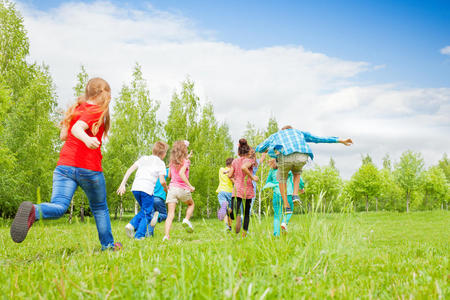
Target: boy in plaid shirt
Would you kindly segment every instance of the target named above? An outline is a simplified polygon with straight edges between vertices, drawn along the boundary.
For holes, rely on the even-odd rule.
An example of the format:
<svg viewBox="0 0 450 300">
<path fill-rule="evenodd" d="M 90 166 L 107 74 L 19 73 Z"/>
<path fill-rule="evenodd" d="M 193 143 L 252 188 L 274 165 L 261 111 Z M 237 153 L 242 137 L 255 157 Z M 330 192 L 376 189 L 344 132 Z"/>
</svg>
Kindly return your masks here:
<svg viewBox="0 0 450 300">
<path fill-rule="evenodd" d="M 314 156 L 307 142 L 320 143 L 341 143 L 349 147 L 353 143 L 350 138 L 343 140 L 336 137 L 318 137 L 306 132 L 295 129 L 289 125 L 284 127 L 279 131 L 273 134 L 255 148 L 257 152 L 268 152 L 269 156 L 276 158 L 278 167 L 277 178 L 286 214 L 292 214 L 293 209 L 289 204 L 287 199 L 286 182 L 289 171 L 292 171 L 294 178 L 294 186 L 293 199 L 294 203 L 300 204 L 300 200 L 298 194 L 301 173 L 303 167 L 307 162 L 309 156 L 312 160 Z"/>
</svg>

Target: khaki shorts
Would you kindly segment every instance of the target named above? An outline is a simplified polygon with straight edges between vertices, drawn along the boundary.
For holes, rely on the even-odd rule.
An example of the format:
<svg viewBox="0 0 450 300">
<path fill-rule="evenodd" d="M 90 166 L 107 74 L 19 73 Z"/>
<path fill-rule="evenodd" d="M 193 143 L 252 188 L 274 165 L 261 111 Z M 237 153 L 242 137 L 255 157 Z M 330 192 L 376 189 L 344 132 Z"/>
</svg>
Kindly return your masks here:
<svg viewBox="0 0 450 300">
<path fill-rule="evenodd" d="M 182 188 L 176 187 L 170 187 L 167 194 L 166 203 L 178 203 L 178 201 L 180 201 L 184 203 L 192 199 L 191 193 L 188 191 Z"/>
<path fill-rule="evenodd" d="M 280 154 L 277 158 L 277 165 L 278 169 L 277 174 L 277 178 L 278 182 L 286 183 L 288 176 L 290 170 L 294 175 L 302 173 L 302 169 L 307 162 L 309 157 L 307 154 L 301 153 L 293 153 L 286 156 Z"/>
</svg>

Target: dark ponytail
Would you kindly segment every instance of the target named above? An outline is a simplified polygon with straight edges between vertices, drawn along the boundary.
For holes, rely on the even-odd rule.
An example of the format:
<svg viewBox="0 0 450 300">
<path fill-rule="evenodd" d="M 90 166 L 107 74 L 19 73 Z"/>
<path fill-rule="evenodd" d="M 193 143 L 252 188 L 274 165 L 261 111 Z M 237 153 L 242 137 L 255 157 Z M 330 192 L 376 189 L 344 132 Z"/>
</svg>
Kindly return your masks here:
<svg viewBox="0 0 450 300">
<path fill-rule="evenodd" d="M 248 154 L 250 150 L 250 146 L 248 144 L 246 139 L 242 138 L 239 140 L 238 155 L 241 156 Z"/>
</svg>

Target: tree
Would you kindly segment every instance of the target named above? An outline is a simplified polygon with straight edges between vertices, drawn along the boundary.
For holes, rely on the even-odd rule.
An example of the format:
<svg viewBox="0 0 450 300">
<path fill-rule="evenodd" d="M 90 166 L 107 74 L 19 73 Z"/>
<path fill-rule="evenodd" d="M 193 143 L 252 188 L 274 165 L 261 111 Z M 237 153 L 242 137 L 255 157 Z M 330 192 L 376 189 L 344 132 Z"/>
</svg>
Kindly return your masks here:
<svg viewBox="0 0 450 300">
<path fill-rule="evenodd" d="M 87 85 L 89 78 L 89 76 L 84 66 L 85 65 L 81 65 L 81 70 L 77 75 L 77 82 L 75 86 L 73 87 L 74 95 L 77 98 L 81 96 L 85 93 L 85 89 Z"/>
<path fill-rule="evenodd" d="M 394 174 L 395 178 L 397 182 L 404 192 L 406 199 L 406 211 L 409 212 L 411 196 L 414 191 L 418 188 L 420 181 L 420 176 L 423 169 L 424 163 L 423 159 L 420 153 L 416 153 L 411 151 L 405 151 L 402 155 L 399 162 L 395 165 Z"/>
<path fill-rule="evenodd" d="M 160 106 L 159 102 L 151 99 L 149 90 L 146 82 L 143 76 L 140 65 L 136 64 L 134 68 L 130 85 L 124 85 L 121 90 L 118 98 L 114 99 L 114 114 L 111 119 L 111 128 L 108 140 L 105 144 L 104 166 L 109 201 L 115 211 L 115 219 L 119 211 L 121 216 L 125 205 L 133 206 L 134 199 L 130 192 L 121 197 L 117 196 L 115 192 L 121 181 L 126 171 L 140 156 L 151 153 L 152 144 L 164 136 L 162 122 L 158 120 L 156 114 Z"/>
<path fill-rule="evenodd" d="M 373 161 L 369 154 L 364 155 L 366 156 L 361 155 L 362 164 L 364 165 L 367 164 L 373 164 Z"/>
<path fill-rule="evenodd" d="M 54 86 L 47 67 L 27 62 L 29 46 L 22 18 L 15 8 L 14 4 L 6 1 L 0 3 L 0 81 L 1 85 L 0 130 L 0 152 L 6 156 L 1 161 L 7 161 L 8 170 L 3 174 L 8 176 L 8 186 L 0 189 L 0 215 L 11 216 L 20 201 L 35 199 L 37 190 L 42 194 L 42 198 L 49 199 L 51 194 L 52 172 L 57 160 L 57 153 L 56 149 L 58 134 L 56 123 L 56 99 Z"/>
<path fill-rule="evenodd" d="M 378 210 L 378 199 L 382 187 L 382 183 L 380 175 L 378 170 L 374 164 L 367 157 L 362 157 L 362 165 L 352 176 L 349 184 L 349 188 L 350 194 L 354 200 L 364 199 L 365 203 L 365 209 L 367 213 L 369 209 L 369 201 L 375 198 L 376 202 L 376 210 Z"/>
<path fill-rule="evenodd" d="M 450 161 L 446 153 L 444 153 L 442 159 L 438 162 L 438 166 L 443 170 L 446 177 L 448 183 L 450 183 Z"/>
<path fill-rule="evenodd" d="M 200 104 L 200 100 L 194 91 L 194 83 L 189 79 L 188 79 L 182 83 L 182 89 L 180 94 L 174 93 L 170 106 L 170 112 L 165 127 L 166 136 L 169 143 L 170 144 L 177 140 L 187 140 L 192 141 L 198 134 L 198 128 L 197 124 L 198 120 Z"/>
<path fill-rule="evenodd" d="M 275 133 L 279 131 L 279 127 L 276 119 L 273 115 L 271 118 L 270 116 L 267 127 L 265 134 L 265 139 L 274 133 Z"/>
<path fill-rule="evenodd" d="M 244 138 L 246 139 L 248 143 L 252 148 L 256 148 L 257 145 L 264 141 L 266 135 L 264 131 L 258 128 L 253 124 L 249 122 L 248 121 L 243 137 Z"/>
<path fill-rule="evenodd" d="M 446 198 L 448 191 L 449 186 L 446 179 L 444 172 L 439 165 L 437 166 L 430 167 L 427 171 L 423 172 L 421 180 L 421 189 L 424 195 L 422 205 L 424 209 L 432 209 L 440 206 L 446 202 Z"/>
<path fill-rule="evenodd" d="M 182 83 L 182 88 L 180 93 L 174 93 L 170 106 L 169 116 L 165 126 L 166 136 L 170 144 L 177 140 L 188 140 L 190 143 L 189 149 L 193 151 L 193 155 L 191 158 L 192 164 L 189 181 L 197 188 L 192 195 L 196 204 L 196 212 L 209 217 L 212 211 L 211 199 L 216 198 L 215 192 L 218 182 L 217 173 L 220 167 L 224 165 L 226 158 L 232 156 L 233 145 L 229 134 L 229 130 L 226 124 L 219 125 L 214 115 L 214 110 L 212 105 L 208 103 L 203 106 L 200 103 L 200 99 L 194 92 L 194 83 L 188 79 Z M 181 215 L 181 206 L 179 206 L 179 219 Z"/>
<path fill-rule="evenodd" d="M 215 118 L 213 107 L 209 102 L 201 108 L 201 117 L 198 123 L 198 135 L 191 143 L 190 147 L 194 152 L 192 159 L 192 174 L 190 180 L 196 188 L 194 195 L 196 204 L 196 209 L 200 211 L 200 214 L 210 217 L 213 210 L 212 207 L 217 205 L 212 205 L 212 203 L 216 204 L 216 190 L 218 183 L 218 178 L 217 173 L 220 167 L 224 166 L 227 158 L 232 156 L 232 142 L 228 131 L 228 127 L 219 125 Z"/>
<path fill-rule="evenodd" d="M 333 201 L 335 201 L 339 195 L 343 183 L 338 171 L 334 168 L 328 165 L 323 167 L 317 166 L 311 170 L 305 170 L 302 175 L 305 185 L 305 196 L 308 206 L 308 210 L 312 210 L 313 205 L 319 205 L 325 211 L 331 210 L 333 206 Z M 314 203 L 315 199 L 320 199 L 324 203 Z"/>
<path fill-rule="evenodd" d="M 388 170 L 390 173 L 392 170 L 392 165 L 390 157 L 391 156 L 387 153 L 383 158 L 383 169 Z"/>
<path fill-rule="evenodd" d="M 337 170 L 335 160 L 331 157 L 330 156 L 329 166 L 334 169 Z"/>
<path fill-rule="evenodd" d="M 400 211 L 404 210 L 404 206 L 399 200 L 403 195 L 402 191 L 396 181 L 394 176 L 390 170 L 384 168 L 379 171 L 380 173 L 380 178 L 382 183 L 381 188 L 380 194 L 379 201 L 383 208 L 383 209 Z"/>
</svg>

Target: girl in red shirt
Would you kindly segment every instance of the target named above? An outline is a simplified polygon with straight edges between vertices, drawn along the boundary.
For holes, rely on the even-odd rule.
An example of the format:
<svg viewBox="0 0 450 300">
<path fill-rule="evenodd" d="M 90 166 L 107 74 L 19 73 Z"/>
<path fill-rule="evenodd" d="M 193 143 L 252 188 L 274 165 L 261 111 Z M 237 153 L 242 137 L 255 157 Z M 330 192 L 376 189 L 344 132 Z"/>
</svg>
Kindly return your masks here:
<svg viewBox="0 0 450 300">
<path fill-rule="evenodd" d="M 102 137 L 107 134 L 110 126 L 109 104 L 111 99 L 111 90 L 109 84 L 101 78 L 92 78 L 87 84 L 84 95 L 78 98 L 77 102 L 69 108 L 62 123 L 60 138 L 65 142 L 60 152 L 60 157 L 53 175 L 53 189 L 50 203 L 34 204 L 28 201 L 21 203 L 11 226 L 10 234 L 13 240 L 19 244 L 25 239 L 30 228 L 37 219 L 58 219 L 67 211 L 74 193 L 78 186 L 82 188 L 88 198 L 91 210 L 95 218 L 99 239 L 103 250 L 108 249 L 120 249 L 122 244 L 114 242 L 111 228 L 110 217 L 106 199 L 106 186 L 101 164 L 102 156 L 100 148 L 102 144 Z"/>
</svg>

